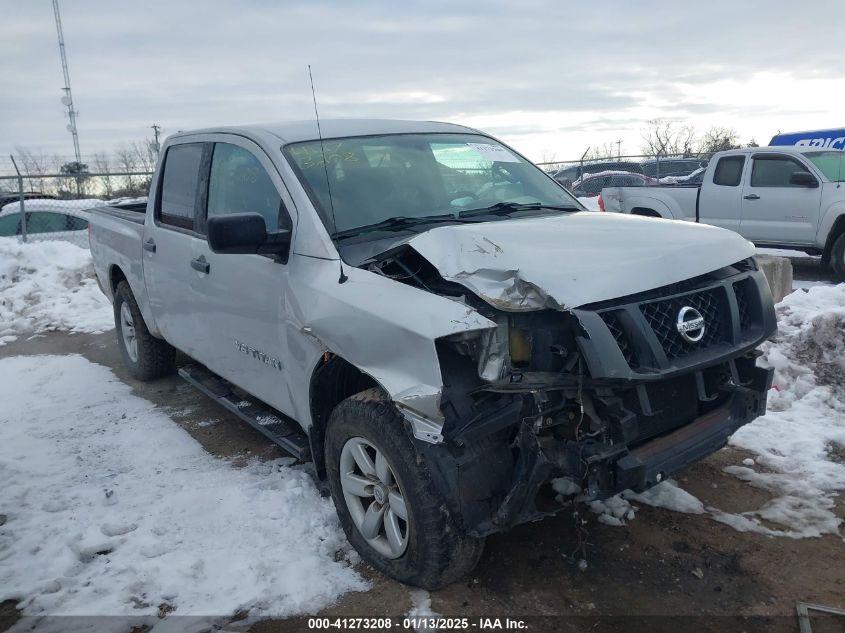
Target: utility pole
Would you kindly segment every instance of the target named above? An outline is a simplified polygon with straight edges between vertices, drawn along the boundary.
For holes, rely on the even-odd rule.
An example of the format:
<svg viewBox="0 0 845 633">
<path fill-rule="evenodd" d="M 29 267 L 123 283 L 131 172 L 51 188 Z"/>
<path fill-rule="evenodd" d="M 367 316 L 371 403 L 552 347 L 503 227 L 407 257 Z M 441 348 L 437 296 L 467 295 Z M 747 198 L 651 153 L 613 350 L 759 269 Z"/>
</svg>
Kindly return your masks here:
<svg viewBox="0 0 845 633">
<path fill-rule="evenodd" d="M 154 132 L 154 148 L 156 156 L 156 159 L 158 159 L 160 151 L 159 135 L 160 133 L 160 126 L 154 123 L 151 127 Z"/>
<path fill-rule="evenodd" d="M 621 159 L 621 147 L 622 139 L 620 139 L 616 141 L 617 147 L 617 154 L 618 159 Z"/>
<path fill-rule="evenodd" d="M 67 107 L 67 114 L 70 121 L 66 129 L 72 133 L 75 157 L 77 165 L 77 169 L 81 169 L 81 156 L 78 138 L 76 121 L 78 113 L 74 108 L 70 82 L 69 73 L 59 7 L 58 0 L 53 0 L 53 5 L 57 31 L 65 85 L 62 89 L 65 93 L 61 100 L 63 104 Z"/>
</svg>

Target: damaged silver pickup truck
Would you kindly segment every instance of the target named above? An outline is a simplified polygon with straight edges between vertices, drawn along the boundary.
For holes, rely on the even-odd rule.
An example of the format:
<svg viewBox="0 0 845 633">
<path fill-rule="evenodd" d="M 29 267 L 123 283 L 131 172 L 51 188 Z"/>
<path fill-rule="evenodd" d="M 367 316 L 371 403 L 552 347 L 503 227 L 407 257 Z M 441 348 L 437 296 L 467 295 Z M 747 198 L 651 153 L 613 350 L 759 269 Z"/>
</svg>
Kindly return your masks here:
<svg viewBox="0 0 845 633">
<path fill-rule="evenodd" d="M 548 482 L 566 477 L 583 500 L 602 499 L 629 488 L 642 491 L 718 449 L 736 429 L 764 413 L 772 371 L 756 366 L 757 346 L 776 331 L 770 289 L 754 261 L 752 246 L 737 234 L 714 227 L 587 212 L 564 188 L 509 147 L 476 130 L 444 123 L 349 120 L 323 122 L 322 140 L 314 123 L 210 129 L 173 135 L 165 142 L 146 206 L 105 207 L 92 213 L 91 246 L 100 285 L 113 301 L 119 346 L 133 376 L 147 381 L 174 370 L 177 348 L 194 361 L 179 370 L 183 377 L 303 461 L 312 460 L 317 477 L 329 489 L 347 537 L 365 560 L 396 579 L 431 589 L 459 579 L 477 563 L 486 536 L 555 512 L 563 506 Z"/>
</svg>

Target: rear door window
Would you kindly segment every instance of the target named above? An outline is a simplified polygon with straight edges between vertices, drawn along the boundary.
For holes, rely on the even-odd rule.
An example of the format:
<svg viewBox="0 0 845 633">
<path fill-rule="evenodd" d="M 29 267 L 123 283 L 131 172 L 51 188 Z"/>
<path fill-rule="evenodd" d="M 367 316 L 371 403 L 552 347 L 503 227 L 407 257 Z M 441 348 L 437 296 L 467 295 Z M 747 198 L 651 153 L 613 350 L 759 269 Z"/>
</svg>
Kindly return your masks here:
<svg viewBox="0 0 845 633">
<path fill-rule="evenodd" d="M 605 187 L 609 185 L 610 181 L 610 177 L 605 176 L 596 178 L 587 181 L 583 183 L 582 188 L 585 193 L 589 195 L 597 195 Z"/>
<path fill-rule="evenodd" d="M 714 172 L 713 181 L 714 184 L 724 186 L 739 186 L 741 181 L 745 158 L 742 156 L 727 156 L 719 159 Z"/>
<path fill-rule="evenodd" d="M 67 222 L 68 230 L 74 231 L 79 230 L 86 230 L 88 226 L 88 221 L 82 218 L 77 217 L 73 216 L 67 216 Z"/>
<path fill-rule="evenodd" d="M 642 185 L 643 181 L 641 179 L 634 176 L 615 175 L 610 177 L 610 181 L 608 186 L 638 186 Z"/>
<path fill-rule="evenodd" d="M 36 211 L 27 213 L 27 233 L 31 234 L 61 232 L 68 231 L 68 222 L 69 216 L 63 214 L 51 212 L 40 212 Z"/>
<path fill-rule="evenodd" d="M 200 171 L 204 148 L 203 144 L 193 143 L 171 146 L 168 150 L 165 158 L 158 212 L 158 218 L 162 224 L 193 230 L 195 226 L 195 213 L 200 177 Z"/>
<path fill-rule="evenodd" d="M 5 237 L 12 236 L 20 234 L 20 217 L 19 213 L 16 213 L 0 218 L 0 236 Z"/>
</svg>

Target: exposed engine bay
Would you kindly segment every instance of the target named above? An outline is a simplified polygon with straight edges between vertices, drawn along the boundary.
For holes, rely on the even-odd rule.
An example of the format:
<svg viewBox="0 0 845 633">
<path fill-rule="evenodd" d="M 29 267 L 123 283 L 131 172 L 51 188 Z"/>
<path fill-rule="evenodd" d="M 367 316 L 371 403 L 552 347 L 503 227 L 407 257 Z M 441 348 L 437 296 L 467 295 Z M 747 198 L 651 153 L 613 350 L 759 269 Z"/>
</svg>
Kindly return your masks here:
<svg viewBox="0 0 845 633">
<path fill-rule="evenodd" d="M 469 533 L 485 535 L 559 511 L 561 498 L 542 494 L 551 478 L 565 477 L 583 500 L 604 499 L 628 488 L 642 491 L 721 447 L 735 430 L 765 412 L 766 393 L 771 385 L 771 370 L 756 368 L 756 345 L 774 331 L 774 315 L 765 300 L 768 287 L 751 259 L 678 284 L 569 310 L 510 311 L 506 303 L 481 299 L 461 284 L 443 279 L 436 268 L 412 247 L 405 243 L 366 262 L 361 268 L 463 303 L 498 325 L 494 328 L 461 333 L 436 340 L 443 385 L 440 407 L 443 416 L 442 443 L 418 442 L 431 467 L 432 476 Z M 678 337 L 668 316 L 688 306 L 705 322 L 698 341 Z"/>
</svg>

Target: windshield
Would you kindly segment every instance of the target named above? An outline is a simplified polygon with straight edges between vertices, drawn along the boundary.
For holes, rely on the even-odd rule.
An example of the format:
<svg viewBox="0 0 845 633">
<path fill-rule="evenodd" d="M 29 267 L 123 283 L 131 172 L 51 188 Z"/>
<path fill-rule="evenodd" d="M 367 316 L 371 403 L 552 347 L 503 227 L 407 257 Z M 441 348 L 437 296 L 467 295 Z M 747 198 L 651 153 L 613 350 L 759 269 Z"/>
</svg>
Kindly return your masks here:
<svg viewBox="0 0 845 633">
<path fill-rule="evenodd" d="M 808 152 L 804 154 L 817 168 L 821 170 L 827 179 L 834 182 L 840 182 L 845 181 L 845 151 L 822 151 L 818 152 Z"/>
<path fill-rule="evenodd" d="M 397 218 L 457 217 L 502 203 L 533 205 L 531 209 L 516 209 L 524 213 L 550 212 L 537 206 L 565 207 L 575 210 L 583 209 L 572 196 L 539 169 L 488 137 L 468 134 L 406 134 L 324 140 L 325 166 L 319 140 L 287 145 L 284 150 L 305 186 L 330 233 L 349 232 Z M 502 219 L 505 214 L 490 219 Z"/>
</svg>

